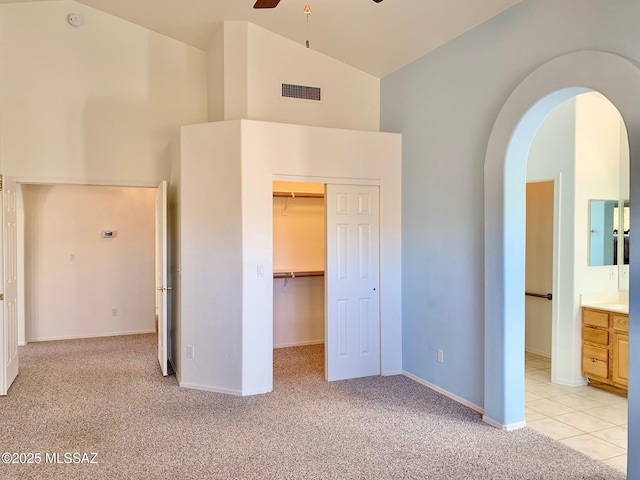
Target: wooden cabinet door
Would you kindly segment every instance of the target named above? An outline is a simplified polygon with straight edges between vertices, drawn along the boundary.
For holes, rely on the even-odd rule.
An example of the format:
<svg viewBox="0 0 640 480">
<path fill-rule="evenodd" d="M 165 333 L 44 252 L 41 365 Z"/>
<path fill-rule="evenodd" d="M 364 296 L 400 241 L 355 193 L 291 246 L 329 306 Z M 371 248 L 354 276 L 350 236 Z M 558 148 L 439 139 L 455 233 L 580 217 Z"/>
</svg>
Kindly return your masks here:
<svg viewBox="0 0 640 480">
<path fill-rule="evenodd" d="M 615 333 L 613 335 L 613 344 L 612 348 L 613 364 L 612 381 L 616 384 L 628 386 L 628 350 L 629 342 L 628 335 Z"/>
</svg>

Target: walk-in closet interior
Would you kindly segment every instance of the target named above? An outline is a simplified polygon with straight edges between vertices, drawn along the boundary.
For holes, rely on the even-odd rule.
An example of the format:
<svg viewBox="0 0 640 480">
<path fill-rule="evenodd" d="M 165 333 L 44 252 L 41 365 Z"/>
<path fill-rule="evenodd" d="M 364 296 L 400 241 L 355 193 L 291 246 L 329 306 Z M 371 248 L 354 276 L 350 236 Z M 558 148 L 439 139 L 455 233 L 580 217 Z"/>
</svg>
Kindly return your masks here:
<svg viewBox="0 0 640 480">
<path fill-rule="evenodd" d="M 276 388 L 278 383 L 278 371 L 288 362 L 287 372 L 306 372 L 313 375 L 324 376 L 324 339 L 325 279 L 324 275 L 325 259 L 325 219 L 324 184 L 275 181 L 273 187 L 273 334 L 275 378 Z"/>
</svg>

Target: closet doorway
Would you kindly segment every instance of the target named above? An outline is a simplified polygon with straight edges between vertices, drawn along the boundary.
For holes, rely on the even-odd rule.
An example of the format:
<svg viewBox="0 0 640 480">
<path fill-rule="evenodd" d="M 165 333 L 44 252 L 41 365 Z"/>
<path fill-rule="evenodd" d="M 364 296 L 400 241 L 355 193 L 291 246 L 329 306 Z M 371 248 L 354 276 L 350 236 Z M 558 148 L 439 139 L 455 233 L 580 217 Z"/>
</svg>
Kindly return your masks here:
<svg viewBox="0 0 640 480">
<path fill-rule="evenodd" d="M 327 380 L 339 380 L 380 374 L 379 253 L 379 192 L 377 186 L 346 185 L 329 185 L 318 183 L 273 182 L 273 261 L 274 283 L 273 335 L 274 349 L 324 344 L 324 364 L 312 367 Z M 307 350 L 318 359 L 317 347 Z"/>
</svg>

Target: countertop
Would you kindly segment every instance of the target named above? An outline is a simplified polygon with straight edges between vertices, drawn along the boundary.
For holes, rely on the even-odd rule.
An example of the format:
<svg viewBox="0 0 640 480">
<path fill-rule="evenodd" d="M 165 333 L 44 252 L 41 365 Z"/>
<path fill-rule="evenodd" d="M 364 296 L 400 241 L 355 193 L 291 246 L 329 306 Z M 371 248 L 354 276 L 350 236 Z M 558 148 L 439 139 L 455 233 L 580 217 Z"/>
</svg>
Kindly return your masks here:
<svg viewBox="0 0 640 480">
<path fill-rule="evenodd" d="M 618 313 L 628 314 L 629 310 L 628 303 L 623 303 L 601 302 L 588 302 L 586 303 L 582 303 L 582 307 L 592 308 L 602 310 Z"/>
</svg>

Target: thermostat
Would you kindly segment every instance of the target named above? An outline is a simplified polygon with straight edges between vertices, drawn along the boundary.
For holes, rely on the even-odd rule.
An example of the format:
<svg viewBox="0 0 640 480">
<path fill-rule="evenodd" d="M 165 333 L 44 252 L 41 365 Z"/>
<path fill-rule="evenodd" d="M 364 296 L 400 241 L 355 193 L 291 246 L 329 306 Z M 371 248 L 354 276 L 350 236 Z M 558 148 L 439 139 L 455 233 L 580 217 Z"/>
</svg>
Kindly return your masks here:
<svg viewBox="0 0 640 480">
<path fill-rule="evenodd" d="M 102 237 L 107 238 L 112 238 L 116 237 L 116 231 L 110 230 L 106 230 L 108 231 L 102 231 Z"/>
</svg>

